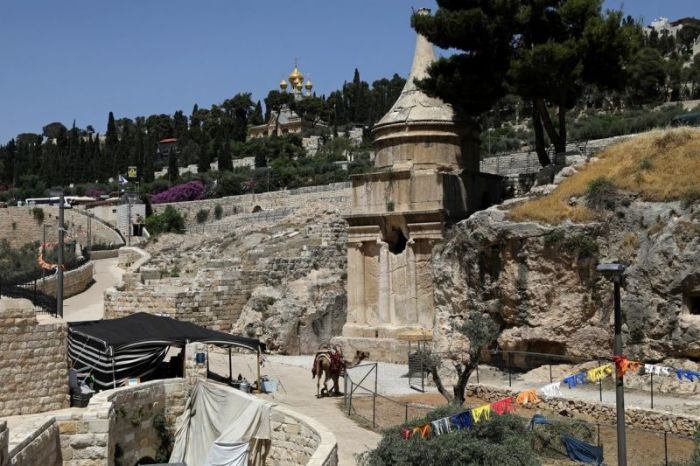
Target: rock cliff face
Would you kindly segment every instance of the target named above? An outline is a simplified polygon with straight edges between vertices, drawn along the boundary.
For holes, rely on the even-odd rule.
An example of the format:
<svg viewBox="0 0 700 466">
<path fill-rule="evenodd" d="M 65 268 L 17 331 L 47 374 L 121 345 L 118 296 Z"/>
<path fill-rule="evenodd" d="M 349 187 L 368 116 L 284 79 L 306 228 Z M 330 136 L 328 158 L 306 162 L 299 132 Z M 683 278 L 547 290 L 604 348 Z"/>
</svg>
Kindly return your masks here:
<svg viewBox="0 0 700 466">
<path fill-rule="evenodd" d="M 494 207 L 476 214 L 455 226 L 450 238 L 433 256 L 433 271 L 437 311 L 434 338 L 436 349 L 443 352 L 461 340 L 451 328 L 468 312 L 487 312 L 503 328 L 496 343 L 503 349 L 553 353 L 584 359 L 611 356 L 613 324 L 613 286 L 594 270 L 598 262 L 618 260 L 628 264 L 622 295 L 623 333 L 626 355 L 656 362 L 666 357 L 700 359 L 700 315 L 695 315 L 700 287 L 700 210 L 698 203 L 685 207 L 678 202 L 662 203 L 644 202 L 628 194 L 620 194 L 602 222 L 584 224 L 564 223 L 556 227 L 509 221 L 504 206 Z"/>
</svg>

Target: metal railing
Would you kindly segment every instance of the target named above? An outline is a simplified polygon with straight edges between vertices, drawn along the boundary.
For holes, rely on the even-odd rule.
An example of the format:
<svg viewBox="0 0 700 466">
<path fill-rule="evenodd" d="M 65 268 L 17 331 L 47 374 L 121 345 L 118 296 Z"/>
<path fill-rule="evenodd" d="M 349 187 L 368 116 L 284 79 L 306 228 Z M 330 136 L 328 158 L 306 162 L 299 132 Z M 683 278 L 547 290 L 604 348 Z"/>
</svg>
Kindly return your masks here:
<svg viewBox="0 0 700 466">
<path fill-rule="evenodd" d="M 31 300 L 36 312 L 57 316 L 57 306 L 56 297 L 47 294 L 38 289 L 38 281 L 55 276 L 55 270 L 48 271 L 42 270 L 32 270 L 32 271 L 6 278 L 0 277 L 0 297 L 4 296 L 10 298 Z M 86 264 L 90 259 L 86 256 L 79 256 L 65 264 L 65 271 L 74 270 Z"/>
<path fill-rule="evenodd" d="M 366 421 L 372 429 L 379 430 L 419 422 L 427 422 L 425 418 L 432 411 L 439 407 L 433 398 L 432 403 L 424 403 L 408 402 L 378 393 L 378 384 L 379 372 L 377 363 L 358 365 L 346 371 L 344 378 L 344 406 L 347 415 Z M 665 430 L 661 431 L 632 427 L 627 427 L 627 442 L 635 447 L 628 450 L 628 464 L 668 465 L 677 461 L 687 461 L 696 445 L 692 439 Z M 617 435 L 615 425 L 562 417 L 555 413 L 550 413 L 548 419 L 552 424 L 573 425 L 583 426 L 590 434 L 583 440 L 603 448 L 607 464 L 616 465 L 616 455 Z M 553 362 L 572 359 L 555 355 L 540 353 L 514 351 L 510 357 L 506 356 L 503 360 L 514 362 L 515 355 L 548 358 Z M 564 458 L 566 452 L 557 439 L 557 444 L 547 446 L 549 452 Z M 530 423 L 530 415 L 519 414 L 524 423 Z M 523 413 L 528 412 L 528 408 L 521 408 Z M 517 373 L 513 363 L 513 374 Z M 422 396 L 427 395 L 411 395 L 411 397 Z M 495 354 L 505 355 L 500 351 Z"/>
</svg>

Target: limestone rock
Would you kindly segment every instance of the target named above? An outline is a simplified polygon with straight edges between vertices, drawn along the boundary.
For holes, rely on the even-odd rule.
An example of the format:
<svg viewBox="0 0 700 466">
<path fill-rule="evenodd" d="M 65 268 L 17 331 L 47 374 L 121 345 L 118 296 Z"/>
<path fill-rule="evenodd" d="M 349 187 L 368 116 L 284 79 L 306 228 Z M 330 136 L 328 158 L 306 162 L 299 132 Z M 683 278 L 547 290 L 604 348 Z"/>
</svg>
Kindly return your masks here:
<svg viewBox="0 0 700 466">
<path fill-rule="evenodd" d="M 611 356 L 613 323 L 613 286 L 594 271 L 598 262 L 619 260 L 629 264 L 622 293 L 623 335 L 627 356 L 645 360 L 660 361 L 669 356 L 684 358 L 700 358 L 700 316 L 690 314 L 689 297 L 700 290 L 700 225 L 697 204 L 684 209 L 679 203 L 652 203 L 633 200 L 610 213 L 604 222 L 585 224 L 564 223 L 555 227 L 529 222 L 519 223 L 508 221 L 503 213 L 494 208 L 479 212 L 456 226 L 452 236 L 433 256 L 433 275 L 435 283 L 436 318 L 434 340 L 437 351 L 445 351 L 457 339 L 451 327 L 468 312 L 488 312 L 502 328 L 497 345 L 505 349 L 553 353 L 584 359 Z"/>
</svg>

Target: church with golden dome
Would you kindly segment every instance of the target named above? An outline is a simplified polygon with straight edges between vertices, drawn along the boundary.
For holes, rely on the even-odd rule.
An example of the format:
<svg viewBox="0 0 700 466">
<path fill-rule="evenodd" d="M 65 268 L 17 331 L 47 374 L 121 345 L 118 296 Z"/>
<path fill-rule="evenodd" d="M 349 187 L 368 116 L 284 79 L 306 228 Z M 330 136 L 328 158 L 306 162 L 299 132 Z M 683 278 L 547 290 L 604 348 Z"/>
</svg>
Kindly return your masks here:
<svg viewBox="0 0 700 466">
<path fill-rule="evenodd" d="M 265 137 L 273 135 L 279 136 L 292 133 L 300 133 L 303 128 L 303 123 L 302 118 L 287 105 L 283 105 L 279 111 L 271 111 L 269 120 L 265 124 L 250 127 L 248 131 L 248 137 L 252 139 Z M 293 69 L 290 73 L 287 80 L 283 79 L 279 84 L 280 92 L 285 93 L 291 93 L 295 102 L 312 96 L 313 84 L 309 78 L 304 83 L 304 76 L 299 69 L 298 64 L 295 59 L 295 64 Z M 315 122 L 316 126 L 325 126 L 324 122 Z"/>
<path fill-rule="evenodd" d="M 312 95 L 313 84 L 308 78 L 305 84 L 304 81 L 304 77 L 298 67 L 298 64 L 295 59 L 295 65 L 288 77 L 288 81 L 282 80 L 279 85 L 281 92 L 285 93 L 289 90 L 294 96 L 295 100 L 299 100 L 304 97 L 308 97 Z"/>
</svg>

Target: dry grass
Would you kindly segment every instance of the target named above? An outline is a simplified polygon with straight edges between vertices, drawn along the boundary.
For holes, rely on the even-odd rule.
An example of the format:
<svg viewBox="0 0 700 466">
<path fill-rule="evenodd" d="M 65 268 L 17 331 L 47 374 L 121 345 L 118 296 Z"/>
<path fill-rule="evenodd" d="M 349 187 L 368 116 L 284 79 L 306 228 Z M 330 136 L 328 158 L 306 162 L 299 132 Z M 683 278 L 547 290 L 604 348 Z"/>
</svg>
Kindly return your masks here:
<svg viewBox="0 0 700 466">
<path fill-rule="evenodd" d="M 609 180 L 619 189 L 639 193 L 643 199 L 650 201 L 670 201 L 686 198 L 697 192 L 700 169 L 700 130 L 685 128 L 666 130 L 656 130 L 609 148 L 598 155 L 599 161 L 588 164 L 579 172 L 564 181 L 549 195 L 527 201 L 514 207 L 510 213 L 510 218 L 517 221 L 533 220 L 555 225 L 566 219 L 576 222 L 594 221 L 600 214 L 580 203 L 572 206 L 568 203 L 570 198 L 585 195 L 592 180 L 604 177 Z"/>
</svg>

